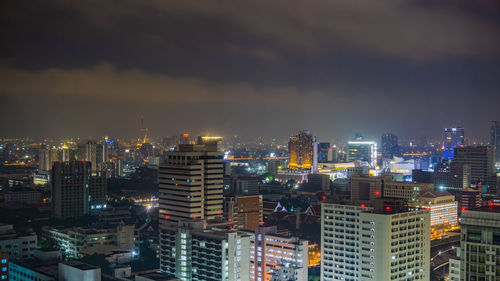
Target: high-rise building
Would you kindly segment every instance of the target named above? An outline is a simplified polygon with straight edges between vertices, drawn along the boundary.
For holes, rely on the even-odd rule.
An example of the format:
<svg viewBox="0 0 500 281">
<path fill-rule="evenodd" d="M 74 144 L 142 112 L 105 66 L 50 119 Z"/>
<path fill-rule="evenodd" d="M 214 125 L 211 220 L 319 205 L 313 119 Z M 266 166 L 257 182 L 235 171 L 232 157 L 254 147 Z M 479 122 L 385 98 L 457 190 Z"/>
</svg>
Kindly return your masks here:
<svg viewBox="0 0 500 281">
<path fill-rule="evenodd" d="M 464 128 L 460 127 L 454 127 L 452 128 L 445 128 L 444 131 L 444 145 L 443 158 L 446 159 L 453 159 L 454 157 L 454 149 L 457 147 L 463 146 L 465 145 L 464 134 Z"/>
<path fill-rule="evenodd" d="M 498 280 L 500 273 L 500 208 L 496 206 L 490 206 L 464 211 L 462 215 L 460 224 L 461 228 L 459 255 L 459 265 L 454 267 L 459 269 L 461 281 L 484 280 Z"/>
<path fill-rule="evenodd" d="M 213 219 L 217 217 L 222 217 L 223 203 L 223 164 L 222 153 L 217 151 L 217 145 L 199 144 L 180 144 L 177 151 L 166 151 L 164 161 L 159 168 L 159 189 L 160 219 L 161 223 L 166 223 L 169 221 L 175 222 L 183 220 L 204 219 Z"/>
<path fill-rule="evenodd" d="M 371 168 L 375 168 L 377 164 L 377 143 L 375 142 L 362 140 L 364 139 L 361 136 L 356 139 L 348 142 L 347 161 L 352 162 L 357 160 L 362 161 L 368 162 Z"/>
<path fill-rule="evenodd" d="M 250 196 L 241 196 L 231 197 L 225 198 L 225 202 L 224 215 L 231 220 L 235 221 L 237 229 L 242 229 L 253 230 L 262 223 L 263 219 L 263 199 L 262 195 L 252 195 Z"/>
<path fill-rule="evenodd" d="M 471 184 L 476 184 L 480 182 L 485 185 L 491 177 L 495 175 L 494 148 L 490 146 L 467 146 L 465 147 L 459 147 L 455 148 L 455 153 L 453 162 L 459 165 L 470 165 L 471 173 L 470 172 L 471 180 Z"/>
<path fill-rule="evenodd" d="M 277 280 L 308 281 L 308 241 L 300 239 L 296 237 L 277 235 L 277 226 L 270 226 L 268 227 L 260 226 L 255 229 L 255 232 L 246 232 L 251 235 L 250 258 L 250 281 L 271 281 L 274 273 L 279 272 L 282 264 L 290 264 L 293 269 L 294 267 L 295 275 L 293 279 L 279 279 Z"/>
<path fill-rule="evenodd" d="M 291 137 L 288 143 L 289 157 L 289 170 L 309 170 L 313 169 L 314 155 L 314 145 L 315 139 L 312 134 L 308 131 L 301 131 L 296 135 Z"/>
<path fill-rule="evenodd" d="M 328 156 L 330 147 L 330 143 L 326 142 L 318 142 L 320 143 L 317 143 L 318 154 L 317 152 L 318 158 L 318 163 L 325 163 L 329 162 L 329 158 Z"/>
<path fill-rule="evenodd" d="M 495 156 L 495 160 L 497 163 L 500 162 L 500 122 L 498 121 L 492 121 L 491 124 L 491 129 L 490 146 L 495 147 L 496 149 Z"/>
<path fill-rule="evenodd" d="M 231 281 L 249 281 L 250 272 L 250 236 L 242 232 L 227 230 L 210 229 L 204 220 L 178 222 L 178 224 L 166 224 L 160 226 L 160 239 L 161 243 L 160 256 L 160 271 L 169 274 L 174 275 L 182 281 L 218 281 L 222 280 Z"/>
<path fill-rule="evenodd" d="M 91 171 L 91 163 L 86 161 L 69 161 L 67 162 L 55 162 L 53 166 L 51 179 L 52 183 L 52 204 L 53 216 L 60 219 L 72 218 L 77 217 L 91 213 L 96 210 L 106 208 L 106 194 L 107 190 L 105 174 L 103 173 L 92 176 Z"/>
<path fill-rule="evenodd" d="M 459 191 L 470 186 L 471 182 L 471 164 L 465 164 L 460 161 L 450 160 L 446 160 L 441 163 L 436 165 L 434 169 L 434 184 L 436 189 L 441 190 L 445 190 L 455 195 L 457 195 Z"/>
<path fill-rule="evenodd" d="M 399 156 L 399 151 L 398 138 L 397 136 L 390 133 L 386 133 L 382 135 L 381 141 L 382 151 L 381 151 L 383 160 L 384 159 L 391 159 L 395 156 Z"/>
<path fill-rule="evenodd" d="M 355 204 L 329 203 L 322 203 L 321 220 L 321 281 L 343 280 L 347 281 L 398 280 L 430 280 L 430 216 L 428 210 L 408 211 L 403 202 L 391 199 L 377 199 L 377 202 L 373 208 Z"/>
<path fill-rule="evenodd" d="M 427 191 L 422 194 L 418 197 L 418 201 L 410 203 L 408 206 L 421 209 L 430 209 L 430 224 L 431 228 L 438 228 L 444 226 L 454 227 L 458 225 L 457 210 L 458 212 L 458 204 L 454 196 L 450 193 L 446 191 Z"/>
</svg>

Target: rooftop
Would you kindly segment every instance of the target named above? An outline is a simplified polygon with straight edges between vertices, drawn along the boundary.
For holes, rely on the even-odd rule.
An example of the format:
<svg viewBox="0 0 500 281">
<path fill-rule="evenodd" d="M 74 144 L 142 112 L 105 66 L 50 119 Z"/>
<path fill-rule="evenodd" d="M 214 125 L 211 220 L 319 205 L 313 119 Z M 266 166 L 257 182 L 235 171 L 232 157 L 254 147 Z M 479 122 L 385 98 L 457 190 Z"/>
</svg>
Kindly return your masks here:
<svg viewBox="0 0 500 281">
<path fill-rule="evenodd" d="M 75 260 L 71 261 L 64 262 L 61 264 L 64 264 L 78 269 L 86 271 L 87 270 L 92 270 L 99 269 L 98 267 L 84 263 L 77 261 L 73 261 Z"/>
</svg>

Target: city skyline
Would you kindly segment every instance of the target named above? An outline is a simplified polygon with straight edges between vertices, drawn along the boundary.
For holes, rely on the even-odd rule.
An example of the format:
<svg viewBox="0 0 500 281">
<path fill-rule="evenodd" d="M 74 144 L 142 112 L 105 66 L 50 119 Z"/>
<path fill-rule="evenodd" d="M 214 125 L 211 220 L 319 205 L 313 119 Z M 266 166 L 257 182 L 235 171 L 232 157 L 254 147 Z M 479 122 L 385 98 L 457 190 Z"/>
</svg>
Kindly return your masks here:
<svg viewBox="0 0 500 281">
<path fill-rule="evenodd" d="M 0 48 L 1 97 L 0 130 L 5 136 L 134 135 L 139 125 L 139 119 L 142 114 L 152 132 L 168 135 L 189 129 L 195 132 L 243 136 L 286 137 L 299 129 L 307 129 L 326 139 L 338 135 L 349 136 L 359 131 L 368 136 L 389 132 L 402 136 L 416 134 L 435 138 L 441 135 L 442 128 L 457 125 L 465 127 L 468 136 L 486 141 L 489 121 L 499 120 L 500 88 L 498 71 L 500 40 L 497 35 L 500 4 L 487 1 L 444 1 L 437 3 L 406 1 L 386 1 L 382 4 L 342 1 L 301 4 L 278 1 L 274 3 L 228 1 L 215 8 L 211 3 L 178 2 L 123 2 L 117 10 L 111 1 L 90 6 L 53 0 L 42 3 L 33 1 L 22 5 L 15 1 L 7 1 L 0 26 L 5 42 Z"/>
</svg>

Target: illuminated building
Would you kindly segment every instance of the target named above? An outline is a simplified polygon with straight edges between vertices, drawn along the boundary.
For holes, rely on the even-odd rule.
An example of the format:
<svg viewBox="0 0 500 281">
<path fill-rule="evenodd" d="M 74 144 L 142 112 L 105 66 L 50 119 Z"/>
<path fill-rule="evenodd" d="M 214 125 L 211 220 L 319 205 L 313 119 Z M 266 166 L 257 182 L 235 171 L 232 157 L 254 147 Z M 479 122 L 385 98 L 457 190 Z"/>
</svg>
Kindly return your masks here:
<svg viewBox="0 0 500 281">
<path fill-rule="evenodd" d="M 462 212 L 461 223 L 460 247 L 458 251 L 459 260 L 453 260 L 454 266 L 449 269 L 455 269 L 455 273 L 452 276 L 457 280 L 465 281 L 480 280 L 497 280 L 500 275 L 500 208 L 495 206 L 490 206 Z M 457 270 L 460 274 L 455 274 Z"/>
<path fill-rule="evenodd" d="M 359 137 L 355 140 L 348 142 L 348 146 L 347 161 L 350 162 L 356 161 L 356 160 L 368 162 L 371 168 L 375 168 L 377 164 L 377 143 L 370 141 L 364 141 L 362 137 Z"/>
<path fill-rule="evenodd" d="M 51 170 L 52 168 L 52 162 L 57 160 L 53 158 L 53 154 L 52 149 L 49 147 L 51 146 L 43 145 L 40 147 L 39 160 L 39 171 L 43 171 L 47 172 Z"/>
<path fill-rule="evenodd" d="M 92 141 L 88 141 L 86 144 L 85 149 L 85 159 L 86 161 L 91 162 L 91 169 L 92 173 L 95 173 L 99 168 L 101 164 L 102 163 L 106 162 L 106 144 L 96 143 Z"/>
<path fill-rule="evenodd" d="M 296 135 L 291 137 L 288 143 L 289 157 L 289 170 L 309 170 L 313 169 L 314 155 L 314 145 L 315 139 L 309 131 L 301 131 Z"/>
<path fill-rule="evenodd" d="M 214 228 L 210 228 L 204 220 L 198 220 L 194 221 L 185 221 L 161 226 L 160 231 L 161 250 L 160 263 L 160 272 L 173 275 L 183 281 L 193 281 L 197 280 L 212 281 L 218 281 L 222 280 L 231 281 L 249 281 L 250 258 L 248 249 L 250 248 L 250 236 L 242 232 L 231 230 L 218 230 Z"/>
<path fill-rule="evenodd" d="M 490 146 L 468 146 L 464 147 L 459 147 L 455 148 L 455 153 L 453 163 L 456 163 L 458 165 L 470 165 L 471 173 L 470 172 L 471 180 L 471 184 L 476 184 L 480 182 L 484 185 L 487 183 L 490 177 L 495 176 L 495 172 L 494 153 L 495 149 Z"/>
<path fill-rule="evenodd" d="M 224 212 L 225 216 L 235 221 L 237 229 L 247 229 L 251 230 L 255 228 L 262 223 L 263 219 L 263 202 L 262 195 L 255 195 L 251 196 L 245 196 L 229 197 L 225 199 L 225 207 Z"/>
<path fill-rule="evenodd" d="M 464 146 L 465 142 L 464 137 L 464 128 L 460 127 L 456 127 L 452 128 L 445 128 L 444 131 L 444 144 L 443 159 L 453 159 L 454 157 L 454 149 L 457 147 Z"/>
<path fill-rule="evenodd" d="M 399 152 L 398 137 L 394 135 L 389 133 L 386 133 L 382 135 L 381 142 L 381 148 L 382 158 L 385 159 L 391 159 L 395 156 L 399 156 Z"/>
<path fill-rule="evenodd" d="M 426 192 L 433 191 L 434 189 L 434 184 L 428 183 L 415 183 L 409 182 L 389 181 L 385 181 L 383 186 L 383 190 L 382 195 L 384 197 L 405 199 L 409 202 L 413 202 L 417 201 L 420 195 Z"/>
<path fill-rule="evenodd" d="M 165 156 L 164 163 L 160 164 L 159 171 L 159 187 L 160 219 L 160 223 L 175 222 L 183 220 L 204 219 L 213 219 L 218 217 L 222 217 L 223 203 L 223 164 L 222 153 L 217 151 L 217 145 L 198 144 L 194 145 L 190 144 L 181 144 L 178 151 L 166 151 Z"/>
<path fill-rule="evenodd" d="M 4 253 L 5 252 L 0 251 L 0 280 L 9 280 L 9 271 L 7 270 L 3 270 L 4 268 L 7 269 L 9 268 L 9 258 L 8 254 Z"/>
<path fill-rule="evenodd" d="M 373 208 L 363 205 L 335 203 L 322 203 L 321 220 L 321 281 L 343 280 L 347 281 L 390 280 L 402 281 L 413 280 L 430 280 L 430 218 L 428 210 L 408 211 L 403 202 L 389 199 L 380 199 Z"/>
<path fill-rule="evenodd" d="M 4 224 L 0 224 L 0 250 L 7 254 L 11 260 L 15 259 L 20 260 L 26 259 L 32 257 L 33 253 L 37 246 L 37 237 L 36 233 L 30 231 L 22 232 L 15 230 L 12 225 Z"/>
<path fill-rule="evenodd" d="M 294 270 L 295 274 L 294 278 L 289 280 L 298 281 L 308 281 L 308 241 L 300 239 L 296 237 L 278 235 L 276 226 L 265 227 L 261 225 L 255 229 L 255 232 L 245 231 L 251 235 L 250 256 L 250 281 L 271 281 L 273 277 L 280 269 L 280 266 L 284 263 L 289 263 Z"/>
<path fill-rule="evenodd" d="M 409 203 L 409 206 L 414 207 L 421 209 L 429 209 L 430 213 L 430 227 L 436 227 L 443 226 L 454 227 L 458 225 L 457 210 L 458 212 L 458 204 L 453 195 L 448 192 L 444 191 L 428 191 L 419 196 L 418 202 Z"/>
<path fill-rule="evenodd" d="M 495 162 L 500 162 L 500 122 L 498 121 L 492 121 L 491 123 L 491 127 L 490 146 L 491 146 L 496 148 L 495 157 Z"/>
<path fill-rule="evenodd" d="M 52 202 L 53 216 L 60 219 L 73 218 L 88 214 L 98 209 L 102 209 L 106 208 L 106 180 L 104 174 L 96 174 L 95 179 L 91 174 L 91 163 L 86 161 L 71 161 L 67 162 L 55 162 L 52 171 Z"/>
<path fill-rule="evenodd" d="M 65 228 L 57 227 L 47 227 L 43 228 L 43 235 L 48 239 L 54 241 L 65 257 L 70 258 L 80 258 L 86 255 L 90 255 L 96 253 L 110 252 L 115 251 L 115 252 L 122 251 L 128 253 L 131 258 L 135 257 L 138 253 L 138 245 L 136 245 L 137 238 L 135 232 L 135 226 L 132 224 L 119 224 L 117 225 L 101 225 L 98 227 L 69 227 Z"/>
<path fill-rule="evenodd" d="M 17 261 L 11 261 L 9 264 L 9 270 L 10 280 L 15 281 L 29 281 L 33 280 L 42 281 L 51 281 L 56 280 L 53 275 L 53 269 L 51 272 L 51 266 L 39 266 Z M 54 272 L 57 273 L 57 271 Z"/>
<path fill-rule="evenodd" d="M 324 142 L 317 143 L 318 154 L 317 152 L 318 159 L 318 163 L 325 163 L 329 162 L 329 158 L 328 156 L 330 148 L 330 143 Z"/>
</svg>

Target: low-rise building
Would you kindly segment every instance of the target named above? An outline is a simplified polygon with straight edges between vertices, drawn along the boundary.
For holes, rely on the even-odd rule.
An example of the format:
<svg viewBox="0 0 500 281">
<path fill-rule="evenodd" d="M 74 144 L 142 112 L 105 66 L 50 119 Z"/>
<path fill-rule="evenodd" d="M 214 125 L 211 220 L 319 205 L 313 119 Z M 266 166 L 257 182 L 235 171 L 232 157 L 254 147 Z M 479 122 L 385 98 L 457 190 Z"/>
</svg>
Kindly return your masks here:
<svg viewBox="0 0 500 281">
<path fill-rule="evenodd" d="M 12 225 L 4 224 L 0 224 L 0 250 L 9 255 L 10 259 L 16 259 L 20 260 L 29 258 L 33 255 L 33 251 L 36 249 L 37 243 L 37 238 L 36 234 L 29 229 L 23 232 L 19 232 L 14 229 Z"/>
<path fill-rule="evenodd" d="M 458 211 L 458 203 L 455 198 L 452 194 L 446 191 L 430 191 L 424 193 L 418 197 L 418 202 L 410 202 L 408 206 L 420 209 L 430 209 L 430 222 L 431 228 L 440 227 L 442 226 L 455 227 L 458 225 L 457 211 Z"/>
</svg>

